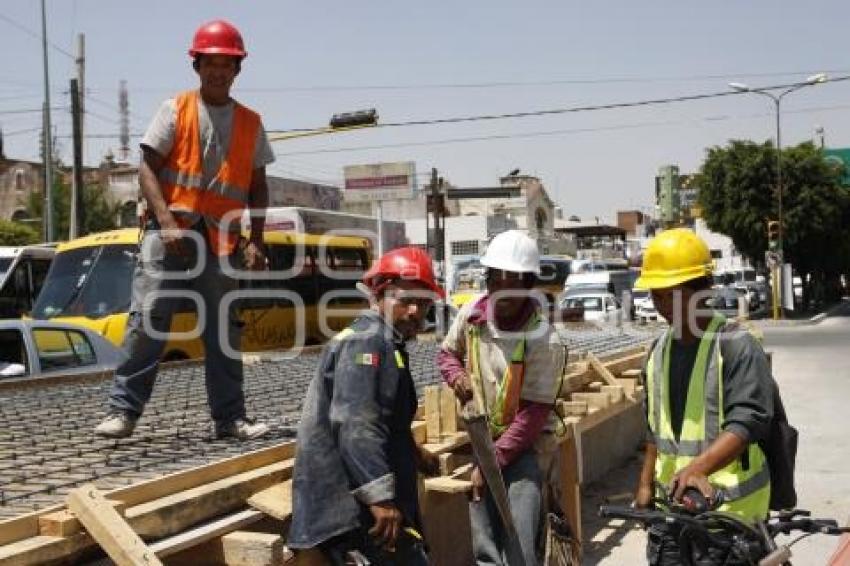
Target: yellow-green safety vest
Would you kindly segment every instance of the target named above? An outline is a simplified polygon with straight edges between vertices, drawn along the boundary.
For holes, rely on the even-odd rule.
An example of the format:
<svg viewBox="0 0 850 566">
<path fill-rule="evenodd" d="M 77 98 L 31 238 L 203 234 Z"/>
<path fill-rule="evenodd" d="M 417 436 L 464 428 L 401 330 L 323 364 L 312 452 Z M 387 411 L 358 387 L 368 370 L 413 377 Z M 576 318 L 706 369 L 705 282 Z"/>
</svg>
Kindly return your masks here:
<svg viewBox="0 0 850 566">
<path fill-rule="evenodd" d="M 723 362 L 720 345 L 722 327 L 726 321 L 722 316 L 714 316 L 699 343 L 698 352 L 691 376 L 680 437 L 676 440 L 672 429 L 669 396 L 670 347 L 673 333 L 670 329 L 657 342 L 647 362 L 647 398 L 649 423 L 656 445 L 655 481 L 664 486 L 668 485 L 676 473 L 684 468 L 696 457 L 707 449 L 719 436 L 724 419 L 723 408 Z M 710 475 L 708 481 L 723 492 L 725 501 L 719 510 L 733 514 L 748 522 L 767 516 L 770 497 L 770 478 L 764 454 L 757 443 L 750 443 L 747 448 L 748 467 L 744 469 L 741 458 L 737 458 L 726 466 Z"/>
<path fill-rule="evenodd" d="M 480 401 L 481 405 L 488 413 L 491 432 L 495 438 L 501 435 L 508 427 L 514 419 L 519 408 L 519 403 L 524 380 L 525 368 L 526 342 L 524 335 L 513 349 L 510 362 L 506 367 L 504 376 L 497 390 L 496 397 L 489 406 L 484 396 L 484 390 L 480 362 L 480 325 L 469 324 L 467 350 L 469 358 L 470 371 L 474 388 L 481 397 Z M 527 332 L 536 327 L 540 320 L 539 316 L 536 311 L 530 318 L 522 332 Z"/>
</svg>

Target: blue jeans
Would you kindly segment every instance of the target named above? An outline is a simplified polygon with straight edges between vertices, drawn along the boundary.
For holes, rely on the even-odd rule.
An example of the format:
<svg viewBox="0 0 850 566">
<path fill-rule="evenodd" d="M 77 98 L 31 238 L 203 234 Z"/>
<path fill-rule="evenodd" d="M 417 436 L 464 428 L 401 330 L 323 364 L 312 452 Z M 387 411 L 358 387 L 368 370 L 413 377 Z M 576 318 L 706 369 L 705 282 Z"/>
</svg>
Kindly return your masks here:
<svg viewBox="0 0 850 566">
<path fill-rule="evenodd" d="M 202 334 L 205 352 L 205 374 L 207 395 L 212 417 L 216 422 L 223 424 L 245 416 L 243 385 L 243 370 L 241 356 L 234 358 L 225 355 L 219 340 L 220 324 L 226 324 L 229 343 L 232 349 L 240 350 L 241 324 L 232 307 L 225 320 L 220 320 L 219 307 L 228 292 L 238 289 L 238 281 L 222 273 L 220 261 L 224 259 L 211 253 L 203 235 L 203 225 L 192 229 L 200 238 L 184 237 L 181 242 L 187 254 L 182 256 L 170 252 L 164 247 L 159 229 L 153 228 L 145 231 L 134 275 L 129 321 L 124 340 L 124 346 L 129 359 L 116 370 L 109 401 L 111 409 L 121 411 L 136 417 L 140 416 L 151 395 L 166 340 L 151 335 L 150 328 L 161 334 L 169 332 L 173 315 L 188 302 L 183 298 L 171 296 L 151 299 L 153 292 L 195 291 L 201 298 L 198 310 L 205 309 L 206 321 Z M 181 273 L 185 274 L 196 266 L 200 256 L 205 260 L 202 272 L 190 279 L 162 279 L 162 274 L 172 277 Z M 234 257 L 231 265 L 239 267 Z"/>
<path fill-rule="evenodd" d="M 535 547 L 540 521 L 542 501 L 541 482 L 541 474 L 534 450 L 528 450 L 508 466 L 501 470 L 508 494 L 511 511 L 519 538 L 525 560 L 526 566 L 534 566 L 538 564 Z M 500 515 L 488 489 L 486 495 L 478 502 L 470 501 L 469 506 L 473 544 L 473 551 L 477 566 L 506 566 L 507 562 L 504 553 L 504 542 L 506 538 Z"/>
</svg>

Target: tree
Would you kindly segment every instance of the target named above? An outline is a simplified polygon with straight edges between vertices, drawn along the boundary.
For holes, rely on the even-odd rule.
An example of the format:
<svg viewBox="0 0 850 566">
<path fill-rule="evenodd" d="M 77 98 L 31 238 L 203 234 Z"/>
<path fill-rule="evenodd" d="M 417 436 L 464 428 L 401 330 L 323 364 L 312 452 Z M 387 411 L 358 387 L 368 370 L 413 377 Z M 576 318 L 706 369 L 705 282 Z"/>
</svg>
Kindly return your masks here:
<svg viewBox="0 0 850 566">
<path fill-rule="evenodd" d="M 83 189 L 83 206 L 85 213 L 84 225 L 79 229 L 80 234 L 85 234 L 113 229 L 117 228 L 117 218 L 119 213 L 120 205 L 111 203 L 106 199 L 103 189 L 96 185 L 85 185 Z M 68 184 L 56 181 L 53 195 L 54 223 L 54 234 L 57 239 L 68 239 L 70 223 L 70 210 L 71 192 Z M 33 218 L 43 218 L 44 200 L 42 193 L 32 192 L 27 206 L 28 214 Z M 35 223 L 38 230 L 43 234 L 41 223 Z"/>
<path fill-rule="evenodd" d="M 30 227 L 17 222 L 4 220 L 0 220 L 0 245 L 5 246 L 19 246 L 33 244 L 38 242 L 42 239 L 37 231 Z"/>
<path fill-rule="evenodd" d="M 847 221 L 850 216 L 850 192 L 840 184 L 843 170 L 825 162 L 822 151 L 809 142 L 782 150 L 783 192 L 783 249 L 785 261 L 792 263 L 804 282 L 804 300 L 808 304 L 812 298 L 827 300 L 834 298 L 839 290 L 838 281 L 842 273 L 847 273 L 850 265 L 850 231 Z M 771 142 L 760 144 L 750 141 L 732 140 L 727 147 L 711 147 L 700 170 L 699 187 L 699 200 L 708 228 L 729 236 L 737 249 L 757 265 L 764 265 L 764 253 L 767 248 L 767 221 L 778 219 L 776 184 L 776 150 Z"/>
</svg>

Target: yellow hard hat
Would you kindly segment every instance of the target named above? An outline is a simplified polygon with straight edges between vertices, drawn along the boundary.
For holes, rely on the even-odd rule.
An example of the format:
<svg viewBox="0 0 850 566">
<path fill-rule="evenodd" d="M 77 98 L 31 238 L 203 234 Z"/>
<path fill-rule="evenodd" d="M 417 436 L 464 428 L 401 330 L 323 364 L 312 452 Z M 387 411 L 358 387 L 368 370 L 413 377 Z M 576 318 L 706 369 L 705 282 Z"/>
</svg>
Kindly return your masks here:
<svg viewBox="0 0 850 566">
<path fill-rule="evenodd" d="M 691 230 L 683 228 L 677 228 L 663 231 L 650 242 L 644 254 L 641 275 L 634 284 L 635 289 L 662 289 L 676 286 L 687 281 L 712 275 L 712 259 L 707 244 Z"/>
</svg>

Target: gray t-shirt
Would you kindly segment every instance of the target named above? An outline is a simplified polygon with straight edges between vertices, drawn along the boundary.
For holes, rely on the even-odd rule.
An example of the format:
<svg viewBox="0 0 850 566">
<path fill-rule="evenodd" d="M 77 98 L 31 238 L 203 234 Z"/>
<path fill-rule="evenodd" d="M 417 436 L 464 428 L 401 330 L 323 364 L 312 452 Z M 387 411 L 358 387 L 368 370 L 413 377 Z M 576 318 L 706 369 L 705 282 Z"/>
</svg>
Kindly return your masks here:
<svg viewBox="0 0 850 566">
<path fill-rule="evenodd" d="M 232 101 L 222 106 L 207 105 L 199 96 L 199 124 L 203 161 L 202 185 L 206 187 L 216 175 L 228 150 L 230 142 L 234 104 Z M 149 147 L 165 158 L 173 147 L 176 124 L 176 105 L 174 99 L 167 99 L 161 106 L 142 139 L 140 145 Z M 274 162 L 275 158 L 263 126 L 261 125 L 257 137 L 253 159 L 254 168 L 260 168 Z"/>
</svg>

